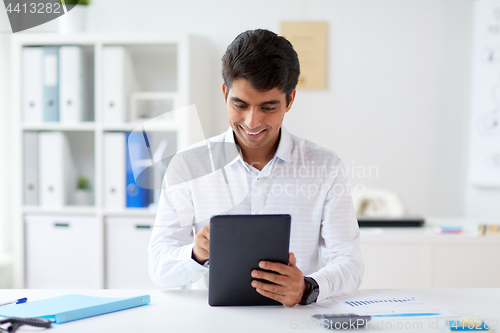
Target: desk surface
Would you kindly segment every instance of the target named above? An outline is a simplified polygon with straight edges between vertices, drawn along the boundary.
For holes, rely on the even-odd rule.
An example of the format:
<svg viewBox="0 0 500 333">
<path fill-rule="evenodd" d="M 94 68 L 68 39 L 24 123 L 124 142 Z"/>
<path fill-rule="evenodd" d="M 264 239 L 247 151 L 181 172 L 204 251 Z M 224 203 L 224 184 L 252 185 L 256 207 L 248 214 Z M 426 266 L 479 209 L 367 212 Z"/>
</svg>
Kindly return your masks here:
<svg viewBox="0 0 500 333">
<path fill-rule="evenodd" d="M 66 290 L 22 290 L 2 289 L 0 293 L 0 300 L 8 300 L 25 296 L 30 301 L 72 293 L 106 297 L 122 297 L 149 294 L 152 300 L 149 305 L 53 326 L 48 332 L 163 332 L 274 332 L 297 332 L 326 331 L 322 328 L 313 326 L 310 316 L 318 311 L 305 306 L 296 306 L 292 308 L 280 307 L 209 307 L 207 300 L 207 291 L 199 290 Z M 500 332 L 500 289 L 420 289 L 416 290 L 357 290 L 356 296 L 375 293 L 383 297 L 395 297 L 418 296 L 427 301 L 446 308 L 456 314 L 465 317 L 479 317 L 484 319 L 497 320 L 493 332 Z M 389 320 L 384 318 L 385 325 L 373 330 L 379 332 L 447 332 L 444 319 L 390 319 L 392 329 L 386 328 Z M 395 329 L 398 324 L 408 327 L 420 323 L 422 327 Z M 439 328 L 428 328 L 431 323 Z"/>
</svg>

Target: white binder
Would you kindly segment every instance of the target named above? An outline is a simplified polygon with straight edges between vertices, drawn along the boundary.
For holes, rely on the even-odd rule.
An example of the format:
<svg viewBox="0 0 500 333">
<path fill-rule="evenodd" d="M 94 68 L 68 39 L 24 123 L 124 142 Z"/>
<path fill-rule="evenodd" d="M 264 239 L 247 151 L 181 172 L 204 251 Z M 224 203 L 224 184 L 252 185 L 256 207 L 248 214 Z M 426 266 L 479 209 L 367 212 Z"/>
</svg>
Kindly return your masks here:
<svg viewBox="0 0 500 333">
<path fill-rule="evenodd" d="M 71 123 L 89 120 L 89 106 L 87 102 L 87 89 L 86 71 L 88 70 L 85 65 L 85 61 L 83 49 L 78 46 L 61 46 L 59 49 L 59 68 L 60 72 L 59 93 L 59 100 L 60 122 Z"/>
<path fill-rule="evenodd" d="M 56 46 L 43 46 L 42 70 L 43 92 L 43 120 L 46 122 L 59 122 L 60 119 L 59 114 L 59 48 Z"/>
<path fill-rule="evenodd" d="M 23 121 L 26 123 L 39 123 L 43 122 L 43 95 L 42 72 L 42 65 L 43 49 L 40 47 L 25 47 L 23 50 L 23 79 L 22 83 L 23 87 Z"/>
<path fill-rule="evenodd" d="M 71 154 L 67 138 L 63 132 L 41 132 L 39 135 L 39 159 L 40 191 L 40 204 L 45 207 L 60 207 L 69 203 L 76 187 L 76 180 L 74 166 L 72 161 Z"/>
<path fill-rule="evenodd" d="M 133 90 L 137 90 L 137 83 L 135 78 L 131 56 L 125 48 L 120 46 L 105 46 L 103 52 L 103 69 L 104 83 L 103 87 L 104 93 L 103 122 L 108 123 L 122 123 L 128 121 L 128 99 L 130 94 Z"/>
<path fill-rule="evenodd" d="M 125 190 L 126 186 L 126 135 L 122 132 L 106 132 L 103 137 L 104 143 L 104 147 L 103 151 L 104 155 L 104 205 L 106 208 L 119 209 L 124 209 L 126 206 L 126 194 Z"/>
<path fill-rule="evenodd" d="M 39 190 L 38 177 L 38 132 L 24 132 L 23 137 L 24 135 L 23 149 L 24 187 L 23 191 L 24 193 L 24 205 L 39 205 L 38 194 Z"/>
</svg>

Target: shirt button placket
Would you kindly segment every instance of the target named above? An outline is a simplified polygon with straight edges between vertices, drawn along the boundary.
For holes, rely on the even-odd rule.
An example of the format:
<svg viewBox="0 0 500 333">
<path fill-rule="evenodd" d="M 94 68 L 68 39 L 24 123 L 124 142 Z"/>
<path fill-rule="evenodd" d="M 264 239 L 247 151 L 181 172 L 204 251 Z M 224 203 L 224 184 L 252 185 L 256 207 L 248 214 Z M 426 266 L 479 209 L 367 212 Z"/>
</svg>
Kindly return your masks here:
<svg viewBox="0 0 500 333">
<path fill-rule="evenodd" d="M 264 191 L 263 181 L 258 177 L 253 180 L 252 185 L 252 205 L 251 214 L 261 214 L 263 209 L 263 205 Z"/>
</svg>

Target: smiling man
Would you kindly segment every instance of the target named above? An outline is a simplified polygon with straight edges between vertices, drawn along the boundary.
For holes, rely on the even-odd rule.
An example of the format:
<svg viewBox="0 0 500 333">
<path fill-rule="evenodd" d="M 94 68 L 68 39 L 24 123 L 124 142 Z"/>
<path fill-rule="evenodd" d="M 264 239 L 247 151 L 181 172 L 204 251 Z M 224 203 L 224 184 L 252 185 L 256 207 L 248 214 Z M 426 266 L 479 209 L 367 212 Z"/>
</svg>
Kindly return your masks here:
<svg viewBox="0 0 500 333">
<path fill-rule="evenodd" d="M 243 32 L 230 44 L 222 59 L 223 75 L 222 93 L 226 104 L 230 127 L 228 131 L 201 144 L 225 143 L 237 145 L 239 154 L 223 168 L 219 177 L 232 182 L 232 193 L 238 200 L 225 204 L 224 189 L 215 182 L 208 185 L 197 180 L 163 189 L 149 249 L 150 257 L 150 275 L 154 282 L 163 287 L 175 287 L 189 285 L 196 287 L 207 285 L 209 265 L 210 237 L 209 211 L 216 206 L 218 214 L 290 214 L 292 218 L 289 261 L 288 265 L 263 261 L 258 264 L 263 270 L 252 270 L 252 285 L 258 292 L 287 306 L 307 304 L 333 296 L 338 296 L 353 292 L 361 283 L 364 269 L 359 248 L 359 231 L 342 163 L 335 153 L 311 142 L 288 133 L 282 125 L 285 115 L 293 106 L 300 69 L 297 55 L 292 46 L 286 39 L 269 31 L 260 29 Z M 199 163 L 191 163 L 183 169 L 195 168 Z"/>
</svg>

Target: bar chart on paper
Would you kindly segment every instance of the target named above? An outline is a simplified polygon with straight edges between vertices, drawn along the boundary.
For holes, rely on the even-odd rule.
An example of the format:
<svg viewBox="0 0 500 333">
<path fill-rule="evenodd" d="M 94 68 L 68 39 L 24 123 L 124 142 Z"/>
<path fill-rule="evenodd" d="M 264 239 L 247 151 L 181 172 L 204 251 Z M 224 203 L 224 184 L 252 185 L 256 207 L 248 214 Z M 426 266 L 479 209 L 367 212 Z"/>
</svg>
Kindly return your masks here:
<svg viewBox="0 0 500 333">
<path fill-rule="evenodd" d="M 432 318 L 441 317 L 452 318 L 457 316 L 448 310 L 417 297 L 380 298 L 379 294 L 372 297 L 366 295 L 362 298 L 357 298 L 354 296 L 350 295 L 348 296 L 325 300 L 319 303 L 309 306 L 316 310 L 326 313 L 354 313 L 358 315 L 377 317 L 434 317 Z"/>
</svg>

